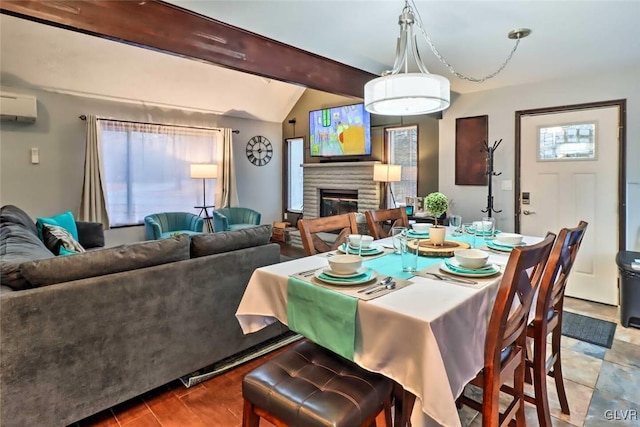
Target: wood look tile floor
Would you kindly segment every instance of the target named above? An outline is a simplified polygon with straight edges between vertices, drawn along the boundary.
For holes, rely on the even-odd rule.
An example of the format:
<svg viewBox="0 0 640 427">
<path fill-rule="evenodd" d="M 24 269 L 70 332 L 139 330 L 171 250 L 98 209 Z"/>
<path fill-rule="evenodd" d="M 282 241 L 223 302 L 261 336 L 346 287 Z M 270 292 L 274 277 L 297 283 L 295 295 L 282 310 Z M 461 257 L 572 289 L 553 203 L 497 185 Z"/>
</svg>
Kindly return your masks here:
<svg viewBox="0 0 640 427">
<path fill-rule="evenodd" d="M 618 322 L 618 308 L 576 299 L 566 298 L 565 309 L 572 312 L 612 321 L 618 324 L 612 349 L 608 349 L 562 336 L 563 368 L 571 415 L 564 415 L 560 411 L 553 383 L 549 382 L 549 395 L 553 425 L 559 427 L 640 426 L 640 329 L 624 328 Z M 167 427 L 205 426 L 210 427 L 241 427 L 242 409 L 241 380 L 246 373 L 288 347 L 284 347 L 188 389 L 178 380 L 74 424 L 74 427 L 94 426 Z M 482 422 L 480 415 L 466 407 L 460 410 L 462 426 L 481 426 Z M 295 258 L 304 255 L 299 249 L 282 244 L 282 255 Z M 527 404 L 527 426 L 538 426 L 534 407 Z M 263 420 L 260 427 L 273 427 L 271 423 Z M 384 425 L 383 419 L 379 417 L 378 426 Z"/>
</svg>

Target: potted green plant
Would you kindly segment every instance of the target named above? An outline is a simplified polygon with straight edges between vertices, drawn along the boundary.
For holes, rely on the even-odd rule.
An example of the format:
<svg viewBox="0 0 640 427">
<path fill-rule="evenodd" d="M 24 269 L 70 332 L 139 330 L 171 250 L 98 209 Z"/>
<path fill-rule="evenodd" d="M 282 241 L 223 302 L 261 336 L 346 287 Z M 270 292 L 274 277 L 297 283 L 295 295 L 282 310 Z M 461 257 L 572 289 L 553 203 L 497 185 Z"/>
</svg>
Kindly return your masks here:
<svg viewBox="0 0 640 427">
<path fill-rule="evenodd" d="M 432 215 L 434 216 L 435 224 L 430 231 L 430 240 L 435 245 L 444 245 L 446 230 L 444 227 L 438 225 L 438 218 L 448 210 L 448 200 L 446 196 L 439 192 L 432 192 L 425 199 L 424 205 L 426 210 Z"/>
</svg>

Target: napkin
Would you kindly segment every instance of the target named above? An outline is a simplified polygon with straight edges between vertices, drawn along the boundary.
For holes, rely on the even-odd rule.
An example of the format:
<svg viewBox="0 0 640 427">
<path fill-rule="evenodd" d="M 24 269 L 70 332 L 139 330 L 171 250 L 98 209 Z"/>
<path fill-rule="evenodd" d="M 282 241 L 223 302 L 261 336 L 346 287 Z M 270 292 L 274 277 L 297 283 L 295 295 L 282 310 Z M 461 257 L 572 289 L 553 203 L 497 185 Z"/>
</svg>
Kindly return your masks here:
<svg viewBox="0 0 640 427">
<path fill-rule="evenodd" d="M 478 269 L 471 269 L 459 266 L 454 265 L 447 259 L 445 259 L 445 265 L 450 269 L 455 272 L 465 273 L 469 273 L 473 274 L 474 273 L 497 272 L 494 266 L 490 264 Z"/>
<path fill-rule="evenodd" d="M 354 360 L 355 328 L 358 298 L 350 296 L 321 287 L 294 277 L 289 277 L 287 287 L 287 324 L 289 328 L 301 334 L 310 340 L 350 360 Z"/>
</svg>

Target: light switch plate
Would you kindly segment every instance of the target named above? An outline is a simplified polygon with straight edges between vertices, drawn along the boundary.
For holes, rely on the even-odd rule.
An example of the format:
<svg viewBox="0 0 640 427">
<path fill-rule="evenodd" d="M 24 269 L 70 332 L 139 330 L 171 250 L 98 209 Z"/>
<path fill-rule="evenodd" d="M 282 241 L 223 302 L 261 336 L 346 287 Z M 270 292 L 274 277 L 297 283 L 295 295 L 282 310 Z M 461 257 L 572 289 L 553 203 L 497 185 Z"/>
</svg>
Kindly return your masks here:
<svg viewBox="0 0 640 427">
<path fill-rule="evenodd" d="M 34 164 L 38 164 L 40 163 L 39 156 L 39 149 L 37 148 L 32 148 L 30 149 L 31 159 L 31 163 Z"/>
<path fill-rule="evenodd" d="M 513 190 L 513 185 L 512 180 L 503 180 L 501 183 L 501 190 L 505 191 L 509 191 Z"/>
</svg>

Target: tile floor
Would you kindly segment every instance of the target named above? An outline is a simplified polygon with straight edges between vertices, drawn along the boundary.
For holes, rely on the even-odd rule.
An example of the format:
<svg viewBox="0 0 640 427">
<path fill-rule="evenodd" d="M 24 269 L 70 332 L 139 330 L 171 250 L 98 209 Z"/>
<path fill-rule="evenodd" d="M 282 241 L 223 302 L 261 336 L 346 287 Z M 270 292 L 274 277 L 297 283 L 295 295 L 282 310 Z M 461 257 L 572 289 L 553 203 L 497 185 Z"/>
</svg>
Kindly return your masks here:
<svg viewBox="0 0 640 427">
<path fill-rule="evenodd" d="M 562 336 L 562 358 L 565 387 L 570 407 L 571 415 L 561 414 L 553 379 L 549 379 L 548 386 L 551 411 L 553 425 L 559 427 L 597 427 L 604 426 L 621 427 L 640 426 L 640 329 L 622 327 L 619 322 L 618 308 L 566 297 L 564 310 L 618 323 L 612 348 L 609 349 Z M 482 425 L 481 416 L 469 408 L 464 408 L 459 411 L 464 426 L 477 427 Z M 534 405 L 526 404 L 527 426 L 539 426 Z M 466 390 L 473 394 L 475 390 Z"/>
</svg>

